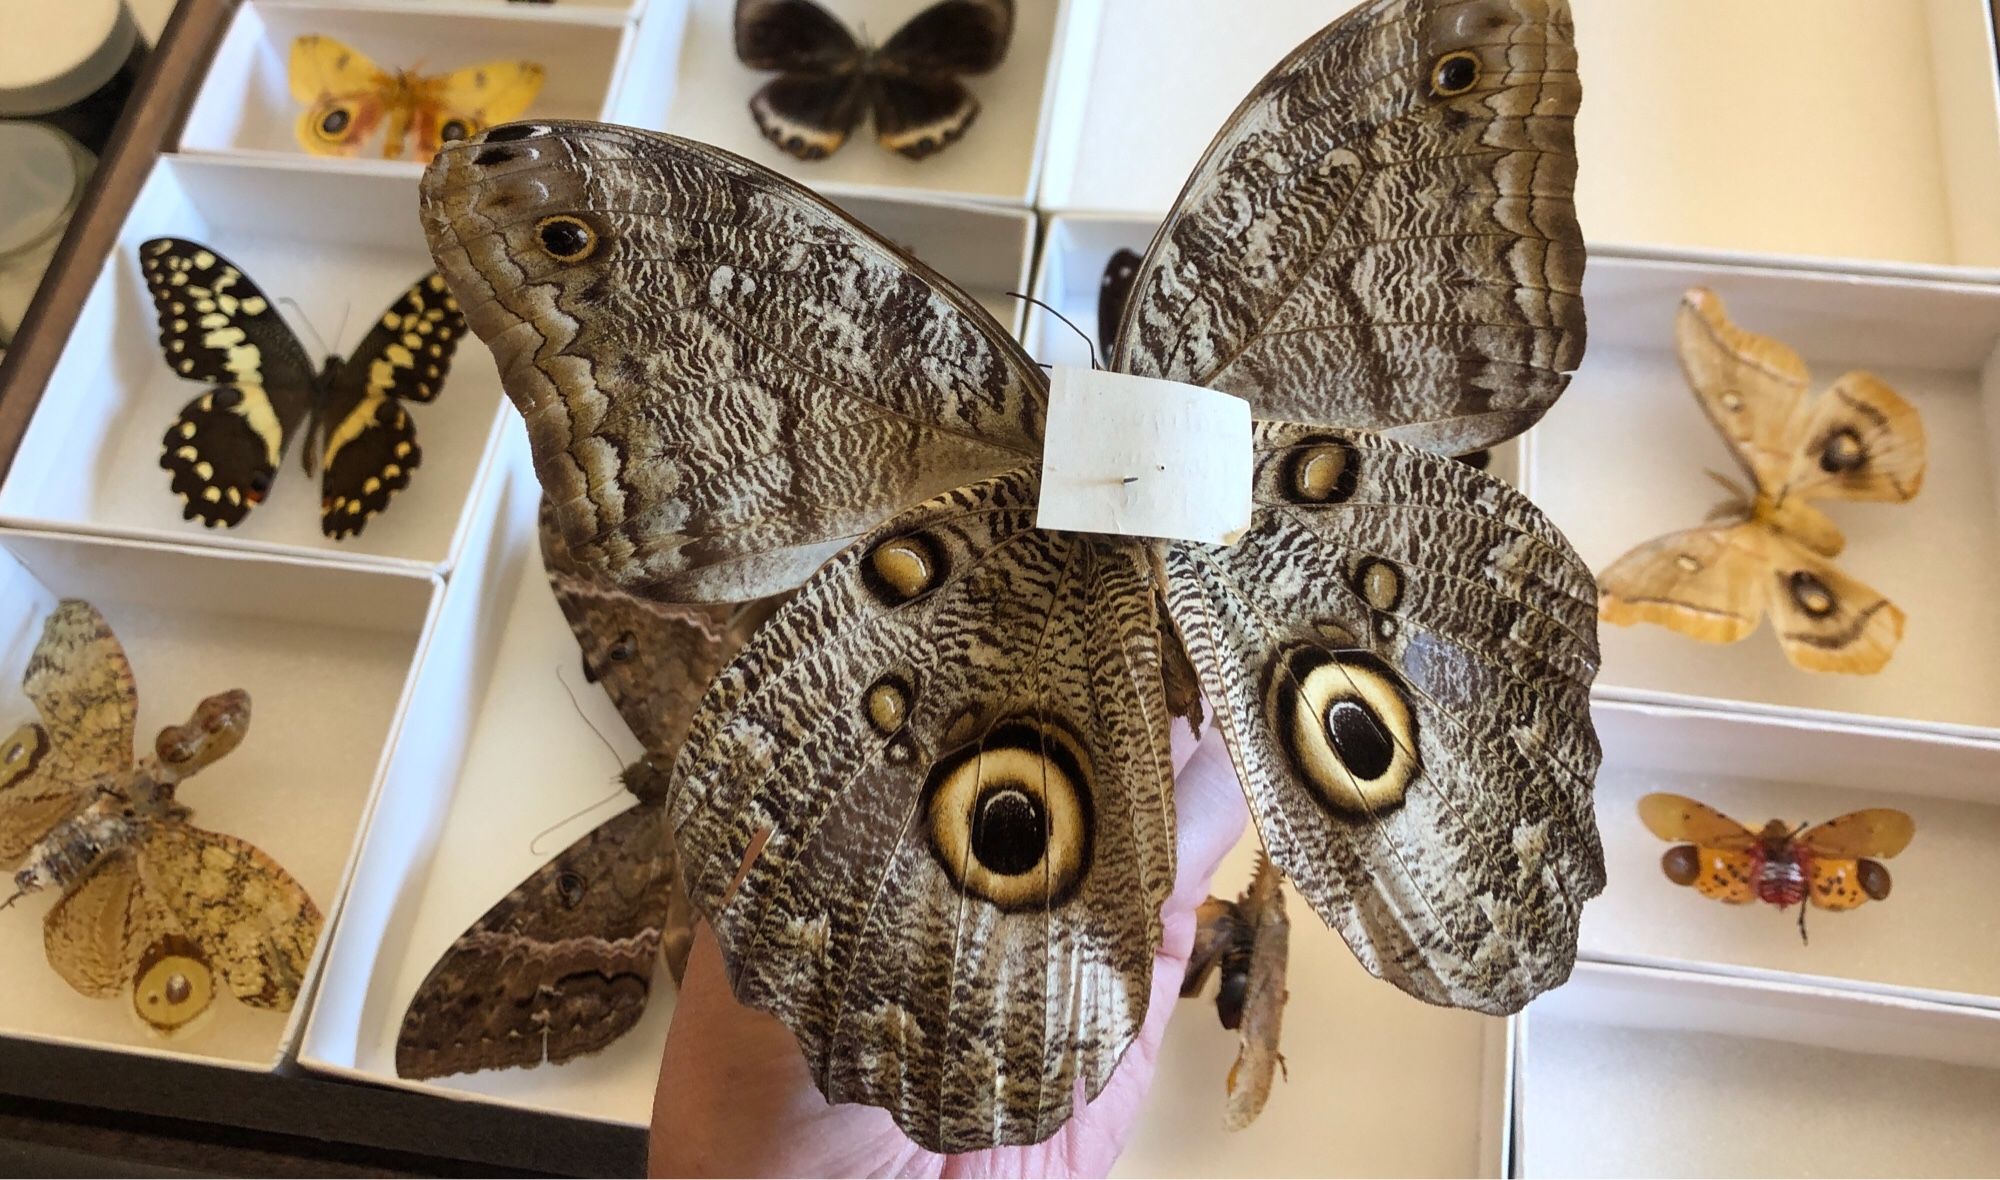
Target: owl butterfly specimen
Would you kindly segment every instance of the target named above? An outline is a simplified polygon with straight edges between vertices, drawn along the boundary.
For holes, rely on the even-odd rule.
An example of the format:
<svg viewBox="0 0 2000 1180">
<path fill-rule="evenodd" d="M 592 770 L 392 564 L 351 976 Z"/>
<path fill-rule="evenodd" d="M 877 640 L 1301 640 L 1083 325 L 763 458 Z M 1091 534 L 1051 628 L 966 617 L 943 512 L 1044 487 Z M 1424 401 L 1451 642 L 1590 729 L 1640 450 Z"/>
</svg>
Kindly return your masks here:
<svg viewBox="0 0 2000 1180">
<path fill-rule="evenodd" d="M 569 558 L 545 500 L 539 520 L 540 547 L 552 591 L 581 647 L 584 677 L 602 684 L 647 755 L 623 771 L 622 780 L 639 804 L 598 826 L 513 889 L 453 942 L 413 995 L 399 1032 L 395 1068 L 404 1078 L 429 1078 L 479 1070 L 560 1063 L 601 1050 L 629 1030 L 644 1013 L 662 953 L 678 983 L 692 942 L 691 917 L 663 807 L 667 772 L 686 735 L 689 719 L 710 681 L 770 612 L 772 604 L 754 603 L 739 607 L 675 605 L 640 599 L 596 579 Z"/>
<path fill-rule="evenodd" d="M 137 697 L 130 662 L 102 615 L 88 603 L 67 599 L 48 617 L 22 684 L 41 717 L 18 728 L 0 749 L 0 865 L 20 864 L 7 906 L 28 892 L 59 887 L 63 895 L 43 921 L 48 961 L 71 987 L 88 996 L 113 997 L 129 991 L 138 1017 L 163 1034 L 183 1027 L 210 1006 L 217 977 L 240 1002 L 285 1011 L 296 1000 L 322 919 L 304 888 L 263 852 L 241 839 L 195 827 L 175 794 L 180 783 L 235 749 L 249 728 L 250 698 L 240 689 L 217 694 L 199 703 L 187 723 L 162 729 L 149 756 L 135 760 L 133 750 Z"/>
<path fill-rule="evenodd" d="M 1139 267 L 1109 364 L 1120 372 L 1202 385 L 1247 397 L 1255 414 L 1255 517 L 1232 548 L 1035 528 L 1049 378 L 976 300 L 798 185 L 707 145 L 627 129 L 574 123 L 508 125 L 442 151 L 422 182 L 423 217 L 437 262 L 496 355 L 572 558 L 601 578 L 662 601 L 742 601 L 803 585 L 719 676 L 692 722 L 666 799 L 693 905 L 714 927 L 737 998 L 786 1022 L 828 1100 L 882 1105 L 923 1146 L 952 1151 L 1045 1139 L 1106 1082 L 1142 1023 L 1175 864 L 1169 724 L 1207 704 L 1229 745 L 1272 861 L 1372 971 L 1428 1001 L 1507 1013 L 1568 976 L 1581 906 L 1604 880 L 1589 794 L 1599 756 L 1586 702 L 1597 664 L 1594 581 L 1558 531 L 1518 493 L 1447 457 L 1522 431 L 1555 401 L 1582 352 L 1582 245 L 1573 213 L 1575 57 L 1568 11 L 1556 0 L 1374 0 L 1310 39 L 1260 84 L 1223 128 Z"/>
<path fill-rule="evenodd" d="M 1906 813 L 1891 809 L 1870 809 L 1849 813 L 1810 828 L 1773 819 L 1761 829 L 1751 829 L 1703 803 L 1675 794 L 1653 793 L 1639 800 L 1640 818 L 1657 837 L 1677 844 L 1662 856 L 1662 870 L 1675 885 L 1692 885 L 1704 896 L 1732 904 L 1762 901 L 1782 909 L 1800 904 L 1798 924 L 1802 942 L 1806 939 L 1804 900 L 1827 910 L 1847 910 L 1889 896 L 1891 875 L 1877 859 L 1897 856 L 1914 836 L 1914 822 Z"/>
<path fill-rule="evenodd" d="M 1916 409 L 1872 374 L 1850 371 L 1817 395 L 1808 395 L 1808 370 L 1795 350 L 1735 326 L 1714 293 L 1695 288 L 1684 295 L 1675 322 L 1680 361 L 1698 402 L 1754 484 L 1752 494 L 1717 476 L 1733 497 L 1710 514 L 1710 524 L 1657 538 L 1625 554 L 1600 575 L 1602 619 L 1615 624 L 1656 623 L 1706 643 L 1733 643 L 1751 635 L 1768 609 L 1784 655 L 1799 669 L 1870 675 L 1885 666 L 1901 637 L 1906 616 L 1891 601 L 1830 563 L 1846 545 L 1840 530 L 1809 501 L 1818 498 L 1904 502 L 1918 494 L 1927 462 L 1924 431 Z"/>
<path fill-rule="evenodd" d="M 538 95 L 546 73 L 541 65 L 528 61 L 495 61 L 429 77 L 405 70 L 385 71 L 355 49 L 327 36 L 305 35 L 294 39 L 288 75 L 293 99 L 306 107 L 295 126 L 297 142 L 312 155 L 357 156 L 377 128 L 386 124 L 382 156 L 387 159 L 402 158 L 414 131 L 414 160 L 429 161 L 443 142 L 462 140 L 484 128 L 519 117 Z"/>
<path fill-rule="evenodd" d="M 1267 858 L 1260 857 L 1251 885 L 1234 902 L 1212 896 L 1199 907 L 1197 936 L 1180 993 L 1184 997 L 1197 995 L 1212 972 L 1220 977 L 1215 1002 L 1222 1027 L 1240 1032 L 1239 1054 L 1226 1080 L 1225 1128 L 1240 1131 L 1256 1119 L 1268 1099 L 1274 1071 L 1284 1065 L 1279 1047 L 1286 990 L 1289 924 L 1284 907 L 1282 878 Z"/>
<path fill-rule="evenodd" d="M 820 160 L 838 150 L 866 112 L 871 115 L 876 138 L 883 147 L 916 161 L 926 158 L 960 140 L 979 113 L 980 103 L 956 76 L 989 73 L 1004 60 L 1013 29 L 1014 0 L 941 0 L 914 16 L 878 48 L 859 43 L 839 19 L 813 0 L 736 0 L 734 38 L 737 56 L 749 69 L 780 72 L 751 98 L 748 109 L 762 134 L 777 147 L 800 160 Z"/>
<path fill-rule="evenodd" d="M 172 474 L 171 487 L 184 501 L 183 518 L 234 527 L 268 495 L 285 453 L 303 426 L 307 441 L 301 460 L 308 475 L 319 470 L 322 488 L 322 533 L 337 540 L 362 532 L 370 516 L 384 509 L 421 461 L 414 424 L 402 402 L 430 402 L 441 388 L 465 323 L 456 301 L 435 272 L 422 277 L 382 314 L 346 361 L 330 356 L 318 367 L 268 298 L 238 267 L 211 249 L 183 239 L 158 238 L 140 245 L 139 260 L 158 315 L 161 349 L 175 374 L 215 388 L 189 402 L 164 436 L 161 466 Z"/>
</svg>

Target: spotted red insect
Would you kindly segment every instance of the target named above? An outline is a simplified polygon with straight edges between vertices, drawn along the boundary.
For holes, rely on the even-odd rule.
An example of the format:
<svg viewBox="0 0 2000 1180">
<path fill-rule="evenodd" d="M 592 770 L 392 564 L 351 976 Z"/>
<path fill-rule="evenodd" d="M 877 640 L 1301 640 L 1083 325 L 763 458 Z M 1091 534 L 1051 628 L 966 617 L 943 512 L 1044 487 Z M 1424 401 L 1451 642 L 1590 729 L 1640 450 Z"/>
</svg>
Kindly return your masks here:
<svg viewBox="0 0 2000 1180">
<path fill-rule="evenodd" d="M 1696 800 L 1675 794 L 1653 793 L 1638 802 L 1640 818 L 1655 835 L 1677 844 L 1662 856 L 1662 871 L 1676 884 L 1694 887 L 1704 896 L 1736 905 L 1760 900 L 1783 909 L 1800 904 L 1799 930 L 1805 940 L 1805 900 L 1822 909 L 1845 910 L 1889 896 L 1891 876 L 1877 858 L 1893 858 L 1908 845 L 1914 834 L 1914 822 L 1907 813 L 1885 807 L 1852 812 L 1812 827 L 1792 826 L 1777 818 L 1755 830 Z"/>
</svg>

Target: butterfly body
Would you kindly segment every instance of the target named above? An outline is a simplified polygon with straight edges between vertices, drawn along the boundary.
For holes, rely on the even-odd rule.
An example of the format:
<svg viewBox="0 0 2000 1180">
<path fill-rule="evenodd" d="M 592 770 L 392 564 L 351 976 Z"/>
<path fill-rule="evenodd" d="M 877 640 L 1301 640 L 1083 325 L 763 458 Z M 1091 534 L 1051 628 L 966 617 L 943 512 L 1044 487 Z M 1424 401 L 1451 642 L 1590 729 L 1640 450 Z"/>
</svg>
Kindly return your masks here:
<svg viewBox="0 0 2000 1180">
<path fill-rule="evenodd" d="M 287 448 L 303 433 L 301 461 L 307 473 L 320 472 L 322 532 L 336 539 L 354 535 L 404 487 L 423 458 L 405 402 L 428 402 L 440 391 L 465 324 L 456 302 L 434 273 L 413 283 L 378 319 L 348 357 L 328 356 L 316 367 L 272 303 L 239 267 L 206 246 L 182 239 L 160 238 L 141 243 L 138 255 L 159 319 L 161 352 L 176 375 L 213 387 L 187 404 L 163 437 L 160 465 L 171 473 L 171 489 L 183 499 L 183 516 L 209 527 L 238 525 L 269 494 Z"/>
<path fill-rule="evenodd" d="M 1755 490 L 1745 493 L 1718 476 L 1733 495 L 1703 526 L 1657 538 L 1623 555 L 1600 575 L 1600 616 L 1613 624 L 1655 623 L 1704 642 L 1733 643 L 1750 635 L 1769 612 L 1785 657 L 1806 670 L 1868 675 L 1886 665 L 1902 635 L 1905 615 L 1892 602 L 1831 564 L 1846 546 L 1842 531 L 1811 502 L 1823 498 L 1903 502 L 1916 495 L 1923 481 L 1926 447 L 1916 409 L 1880 380 L 1862 371 L 1845 374 L 1822 392 L 1808 396 L 1805 362 L 1783 344 L 1735 326 L 1714 294 L 1698 288 L 1685 294 L 1675 323 L 1681 363 L 1700 407 L 1727 441 Z"/>
<path fill-rule="evenodd" d="M 1013 0 L 942 0 L 917 15 L 879 47 L 858 41 L 837 18 L 811 0 L 738 0 L 733 23 L 737 56 L 753 69 L 782 71 L 750 99 L 750 111 L 762 134 L 777 147 L 800 160 L 820 160 L 838 150 L 865 112 L 871 115 L 877 140 L 885 147 L 915 161 L 926 158 L 961 139 L 977 116 L 980 103 L 955 77 L 989 72 L 1004 58 L 1014 19 Z"/>
<path fill-rule="evenodd" d="M 1268 861 L 1260 858 L 1252 882 L 1234 902 L 1211 896 L 1197 911 L 1198 930 L 1181 989 L 1182 997 L 1198 994 L 1210 972 L 1217 975 L 1216 1010 L 1223 1028 L 1240 1032 L 1240 1051 L 1226 1082 L 1225 1127 L 1240 1130 L 1255 1120 L 1268 1099 L 1274 1073 L 1284 1062 L 1279 1050 L 1288 963 L 1289 922 L 1284 907 L 1282 878 Z"/>
<path fill-rule="evenodd" d="M 42 719 L 15 733 L 0 777 L 0 863 L 21 860 L 7 904 L 30 892 L 54 888 L 63 894 L 44 919 L 44 948 L 51 965 L 78 992 L 96 997 L 130 993 L 136 1014 L 157 1032 L 174 1033 L 205 1012 L 219 977 L 247 1005 L 284 1009 L 295 1001 L 320 925 L 320 915 L 303 888 L 260 850 L 236 838 L 196 827 L 176 794 L 179 784 L 234 750 L 247 732 L 251 701 L 239 688 L 203 699 L 185 723 L 163 728 L 146 757 L 133 758 L 132 733 L 137 701 L 128 662 L 100 613 L 82 601 L 68 599 L 50 615 L 23 682 Z M 41 757 L 13 756 L 16 750 L 41 750 Z"/>
<path fill-rule="evenodd" d="M 667 135 L 573 123 L 502 126 L 440 153 L 421 190 L 432 254 L 496 353 L 569 555 L 604 581 L 664 602 L 724 602 L 796 590 L 711 685 L 678 756 L 666 802 L 693 906 L 711 922 L 737 999 L 785 1022 L 827 1100 L 882 1105 L 917 1143 L 942 1152 L 1044 1140 L 1106 1083 L 1143 1023 L 1175 871 L 1175 803 L 1168 735 L 1176 717 L 1211 715 L 1230 750 L 1273 865 L 1372 971 L 1426 1001 L 1508 1013 L 1569 975 L 1581 908 L 1604 884 L 1590 791 L 1599 756 L 1587 705 L 1597 661 L 1594 582 L 1559 533 L 1513 489 L 1447 457 L 1510 437 L 1546 411 L 1582 354 L 1582 248 L 1573 210 L 1575 55 L 1567 8 L 1556 0 L 1371 0 L 1309 40 L 1258 85 L 1218 134 L 1134 275 L 1109 365 L 1121 373 L 1216 388 L 1251 403 L 1252 523 L 1231 547 L 1037 528 L 1049 378 L 976 300 L 810 192 L 728 153 Z"/>
<path fill-rule="evenodd" d="M 1913 837 L 1914 824 L 1904 812 L 1875 808 L 1844 815 L 1816 826 L 1792 825 L 1773 818 L 1760 829 L 1750 829 L 1710 807 L 1683 796 L 1661 793 L 1644 796 L 1639 803 L 1641 819 L 1656 836 L 1676 843 L 1662 857 L 1662 872 L 1675 884 L 1693 887 L 1705 897 L 1731 904 L 1765 903 L 1782 910 L 1809 902 L 1818 909 L 1843 910 L 1888 897 L 1892 885 L 1889 870 L 1877 859 L 1897 856 Z M 1803 909 L 1799 928 L 1804 936 Z"/>
</svg>

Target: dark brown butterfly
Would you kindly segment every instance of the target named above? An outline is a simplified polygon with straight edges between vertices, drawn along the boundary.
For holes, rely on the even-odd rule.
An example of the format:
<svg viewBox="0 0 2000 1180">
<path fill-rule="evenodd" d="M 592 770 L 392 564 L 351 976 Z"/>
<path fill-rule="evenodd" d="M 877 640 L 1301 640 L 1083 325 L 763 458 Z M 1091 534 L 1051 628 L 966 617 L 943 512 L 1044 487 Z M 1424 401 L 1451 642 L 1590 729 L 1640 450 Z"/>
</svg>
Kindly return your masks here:
<svg viewBox="0 0 2000 1180">
<path fill-rule="evenodd" d="M 838 19 L 812 0 L 738 0 L 733 26 L 737 57 L 751 69 L 781 72 L 750 99 L 749 109 L 764 136 L 780 149 L 801 160 L 821 160 L 840 148 L 867 108 L 872 114 L 876 137 L 884 148 L 921 161 L 960 139 L 981 110 L 978 101 L 955 76 L 989 73 L 1004 60 L 1013 29 L 1013 0 L 942 0 L 916 15 L 877 49 L 857 40 Z"/>
</svg>

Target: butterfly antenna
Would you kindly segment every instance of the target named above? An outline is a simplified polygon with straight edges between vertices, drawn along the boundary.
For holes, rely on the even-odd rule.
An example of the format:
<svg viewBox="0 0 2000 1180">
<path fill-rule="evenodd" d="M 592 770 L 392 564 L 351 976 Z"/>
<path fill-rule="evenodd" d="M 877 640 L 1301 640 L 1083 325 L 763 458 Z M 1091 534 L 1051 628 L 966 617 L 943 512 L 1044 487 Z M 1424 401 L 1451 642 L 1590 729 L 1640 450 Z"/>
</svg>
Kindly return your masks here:
<svg viewBox="0 0 2000 1180">
<path fill-rule="evenodd" d="M 1049 313 L 1067 326 L 1083 340 L 1090 352 L 1093 370 L 1103 368 L 1098 356 L 1096 342 L 1070 319 L 1048 303 L 1031 295 L 1011 291 L 1005 293 L 1008 297 L 1017 298 Z"/>
<path fill-rule="evenodd" d="M 529 851 L 536 856 L 544 855 L 540 845 L 543 840 L 558 830 L 567 826 L 580 817 L 603 806 L 625 790 L 621 779 L 618 786 L 610 793 L 580 808 L 538 832 L 530 841 Z M 616 749 L 591 721 L 582 708 L 567 680 L 561 674 L 561 664 L 556 667 L 556 677 L 563 686 L 579 716 L 583 719 L 623 770 L 624 761 Z"/>
<path fill-rule="evenodd" d="M 332 355 L 332 350 L 320 336 L 312 322 L 297 302 L 289 296 L 280 296 L 277 302 L 291 308 L 308 332 L 312 335 L 322 357 Z"/>
</svg>

